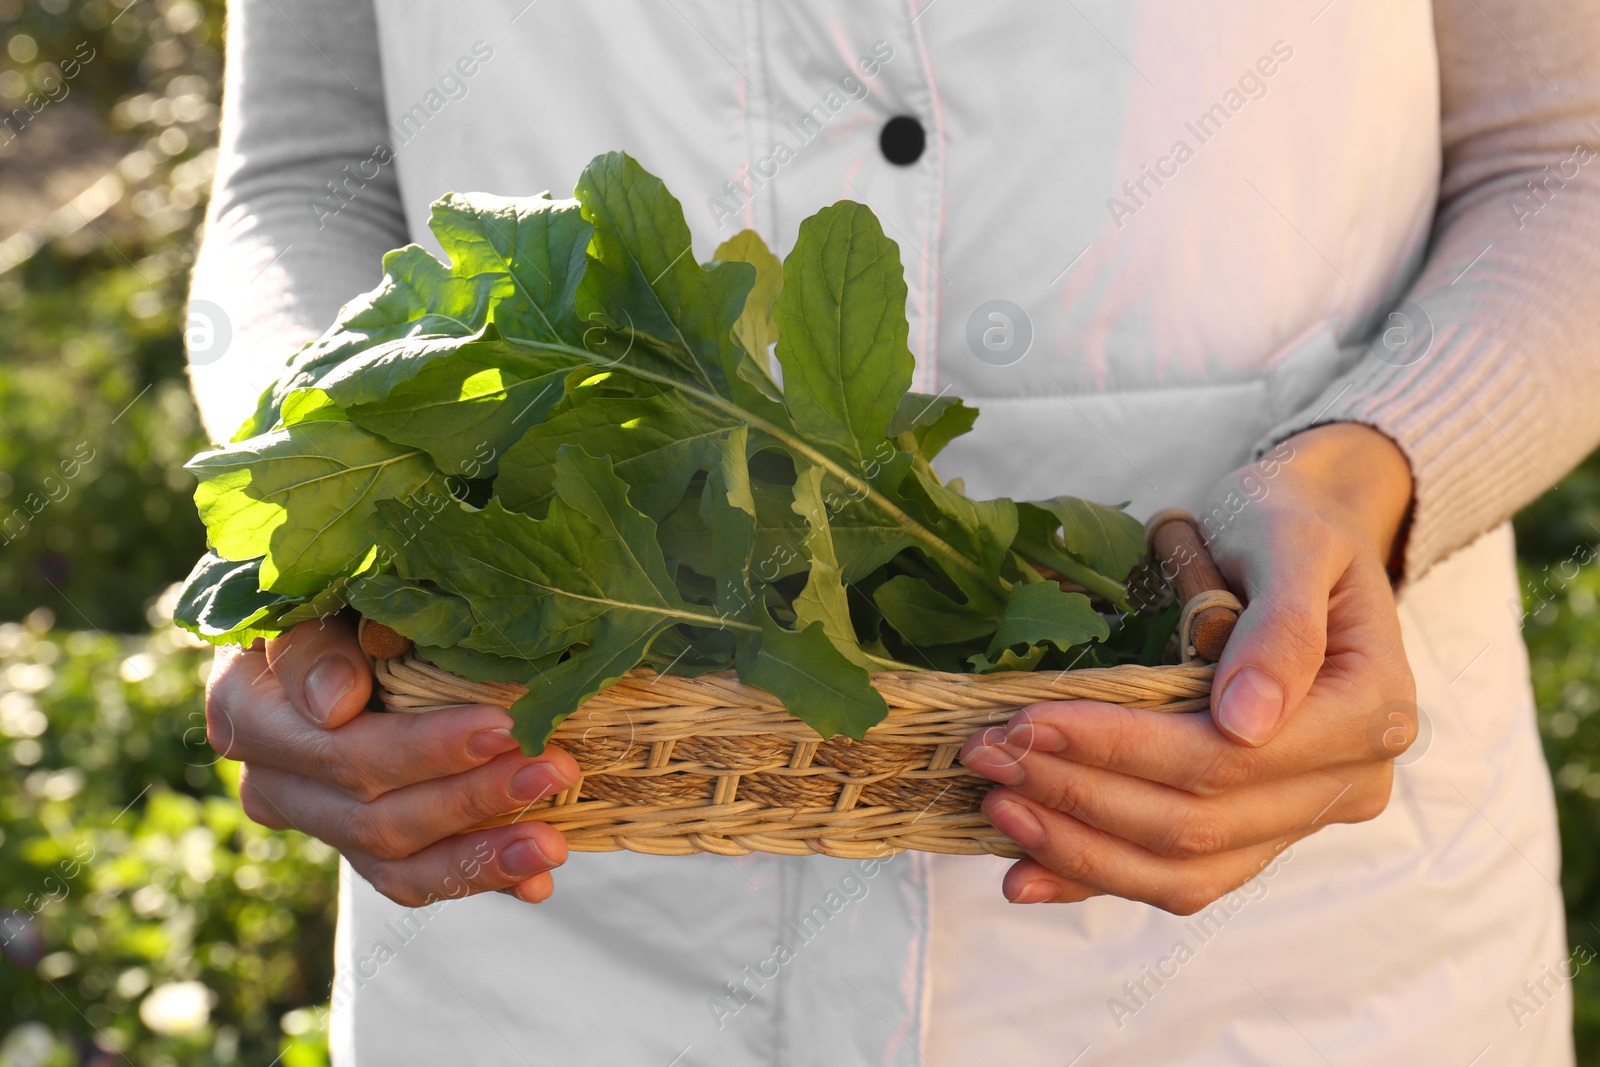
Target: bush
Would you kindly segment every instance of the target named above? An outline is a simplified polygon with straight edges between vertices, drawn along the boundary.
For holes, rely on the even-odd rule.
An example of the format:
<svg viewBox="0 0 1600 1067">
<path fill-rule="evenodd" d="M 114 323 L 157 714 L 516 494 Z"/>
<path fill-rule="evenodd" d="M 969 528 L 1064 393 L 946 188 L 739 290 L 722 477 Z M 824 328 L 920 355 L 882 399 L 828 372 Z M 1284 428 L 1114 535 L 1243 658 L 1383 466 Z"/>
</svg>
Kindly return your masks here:
<svg viewBox="0 0 1600 1067">
<path fill-rule="evenodd" d="M 236 801 L 237 764 L 219 760 L 205 744 L 202 687 L 212 653 L 160 618 L 146 637 L 118 638 L 90 631 L 47 632 L 48 614 L 36 611 L 24 624 L 0 624 L 0 728 L 6 755 L 0 789 L 0 879 L 10 911 L 0 915 L 0 1030 L 6 1042 L 56 1046 L 52 1057 L 29 1062 L 102 1063 L 268 1065 L 289 1048 L 301 1066 L 322 1062 L 324 1006 L 331 983 L 335 857 L 325 846 L 301 835 L 268 831 L 245 819 Z"/>
</svg>

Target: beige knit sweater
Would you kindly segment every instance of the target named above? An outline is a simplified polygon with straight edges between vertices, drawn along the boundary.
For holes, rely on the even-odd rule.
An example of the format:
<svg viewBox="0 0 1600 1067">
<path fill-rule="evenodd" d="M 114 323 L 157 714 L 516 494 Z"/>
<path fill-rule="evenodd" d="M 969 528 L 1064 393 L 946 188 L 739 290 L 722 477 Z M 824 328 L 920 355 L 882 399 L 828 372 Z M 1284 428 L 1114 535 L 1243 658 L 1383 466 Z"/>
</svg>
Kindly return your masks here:
<svg viewBox="0 0 1600 1067">
<path fill-rule="evenodd" d="M 1600 0 L 1434 0 L 1442 85 L 1443 183 L 1428 259 L 1402 310 L 1430 344 L 1391 332 L 1376 339 L 1368 356 L 1297 417 L 1273 430 L 1261 449 L 1316 423 L 1355 421 L 1375 426 L 1398 443 L 1411 461 L 1417 489 L 1404 569 L 1408 582 L 1545 491 L 1600 441 L 1600 8 Z M 376 283 L 381 253 L 408 240 L 392 168 L 382 168 L 332 226 L 322 226 L 305 205 L 322 194 L 327 175 L 366 160 L 386 137 L 377 37 L 370 0 L 232 0 L 220 161 L 207 229 L 193 280 L 193 296 L 229 308 L 231 343 L 226 360 L 195 359 L 193 381 L 210 433 L 225 440 L 288 355 L 331 323 L 342 301 Z"/>
</svg>

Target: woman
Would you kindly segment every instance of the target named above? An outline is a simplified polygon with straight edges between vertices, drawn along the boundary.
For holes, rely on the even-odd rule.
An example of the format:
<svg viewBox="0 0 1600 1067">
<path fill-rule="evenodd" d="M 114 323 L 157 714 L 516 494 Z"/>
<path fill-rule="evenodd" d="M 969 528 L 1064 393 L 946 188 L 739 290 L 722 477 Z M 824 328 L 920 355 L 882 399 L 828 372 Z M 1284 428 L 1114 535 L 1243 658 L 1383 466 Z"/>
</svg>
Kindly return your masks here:
<svg viewBox="0 0 1600 1067">
<path fill-rule="evenodd" d="M 976 495 L 1132 500 L 1136 514 L 1177 504 L 1206 515 L 1219 563 L 1249 604 L 1218 672 L 1212 717 L 1155 715 L 1091 704 L 1040 705 L 967 747 L 963 760 L 998 783 L 985 809 L 1031 856 L 1021 862 L 909 854 L 863 864 L 820 858 L 571 856 L 552 830 L 532 823 L 454 837 L 486 815 L 559 791 L 576 771 L 566 754 L 515 754 L 499 709 L 465 708 L 414 719 L 362 711 L 372 683 L 347 628 L 309 624 L 255 652 L 220 656 L 208 701 L 214 745 L 246 764 L 241 798 L 253 819 L 318 835 L 344 852 L 332 1033 L 337 1063 L 1030 1064 L 1571 1063 L 1554 807 L 1533 721 L 1508 518 L 1586 454 L 1600 433 L 1588 400 L 1600 370 L 1588 290 L 1597 275 L 1600 196 L 1587 169 L 1600 128 L 1600 8 L 1575 3 L 1472 0 L 1215 4 L 1184 21 L 1154 2 L 851 4 L 505 2 L 472 5 L 238 0 L 231 7 L 222 163 L 193 291 L 232 319 L 232 348 L 195 361 L 194 382 L 213 436 L 225 438 L 288 354 L 375 280 L 381 251 L 427 235 L 427 204 L 448 189 L 559 194 L 595 153 L 624 147 L 683 197 L 700 256 L 744 226 L 786 252 L 801 217 L 840 197 L 868 202 L 903 249 L 919 389 L 973 398 L 985 414 L 940 465 Z"/>
</svg>

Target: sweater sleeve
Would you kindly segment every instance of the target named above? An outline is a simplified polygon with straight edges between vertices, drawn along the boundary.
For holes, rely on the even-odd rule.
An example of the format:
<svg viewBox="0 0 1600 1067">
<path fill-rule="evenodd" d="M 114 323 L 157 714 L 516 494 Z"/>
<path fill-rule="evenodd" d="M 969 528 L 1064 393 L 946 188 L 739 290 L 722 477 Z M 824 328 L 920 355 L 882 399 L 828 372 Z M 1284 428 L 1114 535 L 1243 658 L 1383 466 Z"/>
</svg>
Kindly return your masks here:
<svg viewBox="0 0 1600 1067">
<path fill-rule="evenodd" d="M 257 397 L 278 375 L 289 356 L 332 324 L 340 305 L 380 280 L 382 253 L 406 242 L 406 228 L 388 140 L 373 0 L 229 0 L 220 159 L 191 285 L 187 342 L 191 381 L 207 432 L 213 440 L 226 440 L 253 408 Z"/>
<path fill-rule="evenodd" d="M 1411 527 L 1404 553 L 1404 580 L 1409 582 L 1543 493 L 1585 456 L 1600 435 L 1600 216 L 1600 4 L 1585 0 L 1435 0 L 1435 27 L 1440 61 L 1444 167 L 1439 206 L 1426 260 L 1403 309 L 1412 323 L 1376 338 L 1366 356 L 1303 411 L 1271 431 L 1257 452 L 1316 424 L 1345 421 L 1370 425 L 1393 439 L 1410 459 L 1415 485 Z"/>
</svg>

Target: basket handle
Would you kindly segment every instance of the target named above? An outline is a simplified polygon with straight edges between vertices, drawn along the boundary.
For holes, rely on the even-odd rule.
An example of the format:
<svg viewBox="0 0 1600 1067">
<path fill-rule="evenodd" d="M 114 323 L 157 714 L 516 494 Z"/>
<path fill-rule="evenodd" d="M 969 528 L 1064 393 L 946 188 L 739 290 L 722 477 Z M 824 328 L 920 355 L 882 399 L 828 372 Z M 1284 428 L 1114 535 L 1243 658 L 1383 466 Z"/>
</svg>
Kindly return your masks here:
<svg viewBox="0 0 1600 1067">
<path fill-rule="evenodd" d="M 1179 626 L 1180 653 L 1187 659 L 1201 658 L 1212 663 L 1219 660 L 1244 607 L 1231 591 L 1212 558 L 1193 515 L 1181 509 L 1167 509 L 1154 514 L 1144 526 L 1153 558 L 1163 578 L 1171 580 L 1182 608 Z"/>
</svg>

